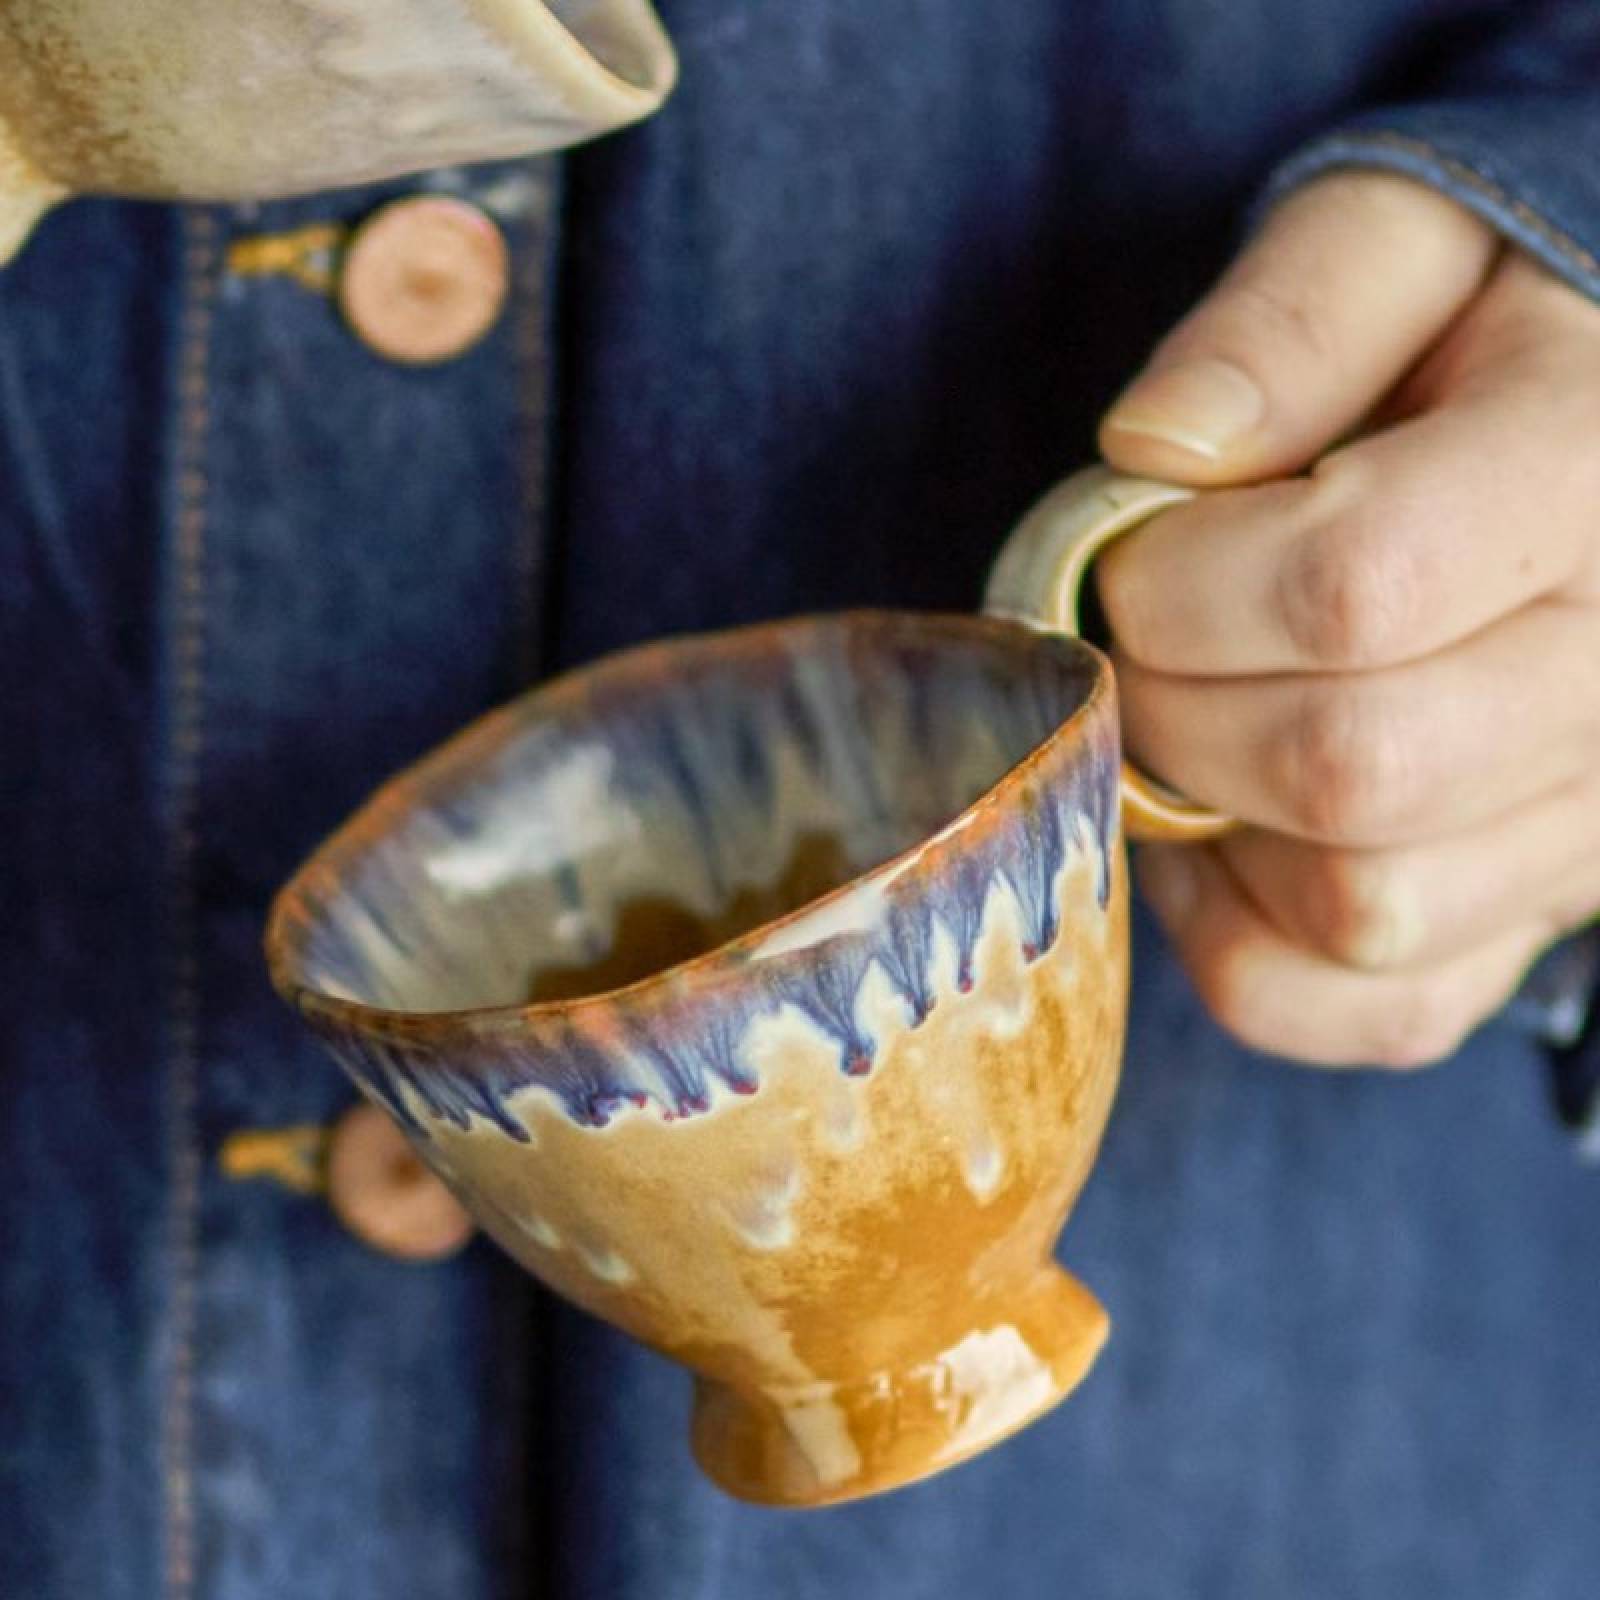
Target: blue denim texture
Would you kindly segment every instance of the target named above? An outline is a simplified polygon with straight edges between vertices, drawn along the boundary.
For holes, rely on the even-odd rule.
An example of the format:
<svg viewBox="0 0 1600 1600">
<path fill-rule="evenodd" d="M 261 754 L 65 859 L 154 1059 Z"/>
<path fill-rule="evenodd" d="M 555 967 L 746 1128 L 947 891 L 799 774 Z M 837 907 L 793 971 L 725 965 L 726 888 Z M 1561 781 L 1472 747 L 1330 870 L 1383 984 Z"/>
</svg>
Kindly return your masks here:
<svg viewBox="0 0 1600 1600">
<path fill-rule="evenodd" d="M 540 1347 L 530 1291 L 484 1249 L 436 1271 L 409 1269 L 356 1244 L 321 1204 L 220 1176 L 220 1142 L 238 1128 L 324 1122 L 349 1105 L 350 1091 L 267 988 L 259 948 L 265 900 L 304 849 L 372 784 L 518 682 L 533 610 L 528 532 L 540 485 L 543 377 L 519 369 L 515 322 L 462 362 L 428 375 L 395 370 L 357 345 L 326 303 L 284 280 L 228 279 L 221 267 L 225 238 L 330 214 L 315 200 L 226 217 L 95 202 L 60 213 L 0 281 L 0 555 L 8 839 L 0 897 L 17 929 L 3 962 L 6 1213 L 0 1377 L 0 1595 L 14 1597 L 524 1594 L 530 1366 Z M 177 1522 L 193 1523 L 193 1556 L 165 1580 Z M 537 263 L 543 239 L 518 221 L 508 231 Z M 377 190 L 332 207 L 373 205 Z"/>
<path fill-rule="evenodd" d="M 1419 179 L 1452 195 L 1582 293 L 1600 298 L 1600 92 L 1600 18 L 1591 6 L 1545 3 L 1501 8 L 1497 25 L 1463 30 L 1427 66 L 1407 103 L 1372 106 L 1346 119 L 1282 163 L 1266 187 L 1270 198 L 1335 166 L 1379 167 Z"/>
<path fill-rule="evenodd" d="M 1077 1398 L 1003 1449 L 917 1489 L 820 1514 L 761 1512 L 719 1496 L 688 1465 L 683 1374 L 542 1293 L 480 1243 L 446 1266 L 404 1266 L 366 1251 L 314 1199 L 222 1176 L 216 1155 L 231 1131 L 333 1119 L 351 1091 L 269 993 L 256 944 L 270 891 L 376 781 L 533 675 L 659 633 L 854 603 L 970 608 L 999 535 L 1042 487 L 1091 454 L 1095 414 L 1157 336 L 1219 270 L 1273 169 L 1292 182 L 1335 161 L 1409 162 L 1527 243 L 1600 249 L 1594 7 L 1313 0 L 814 1 L 680 0 L 662 7 L 683 54 L 683 86 L 657 121 L 570 159 L 558 232 L 552 166 L 529 162 L 248 209 L 75 203 L 0 278 L 0 774 L 9 841 L 0 866 L 6 1248 L 0 1254 L 0 1596 L 31 1600 L 528 1597 L 562 1600 L 952 1600 L 967 1595 L 1202 1600 L 1577 1600 L 1600 1572 L 1600 1187 L 1549 1114 L 1542 1052 L 1507 1024 L 1485 1027 L 1450 1065 L 1410 1080 L 1292 1071 L 1235 1047 L 1207 1020 L 1151 925 L 1140 919 L 1125 1091 L 1063 1256 L 1111 1309 L 1113 1342 Z M 428 372 L 385 365 L 299 285 L 227 272 L 228 241 L 313 220 L 358 218 L 392 192 L 455 184 L 502 214 L 520 278 L 509 316 L 472 355 Z M 1550 245 L 1544 260 L 1595 294 L 1576 257 Z"/>
</svg>

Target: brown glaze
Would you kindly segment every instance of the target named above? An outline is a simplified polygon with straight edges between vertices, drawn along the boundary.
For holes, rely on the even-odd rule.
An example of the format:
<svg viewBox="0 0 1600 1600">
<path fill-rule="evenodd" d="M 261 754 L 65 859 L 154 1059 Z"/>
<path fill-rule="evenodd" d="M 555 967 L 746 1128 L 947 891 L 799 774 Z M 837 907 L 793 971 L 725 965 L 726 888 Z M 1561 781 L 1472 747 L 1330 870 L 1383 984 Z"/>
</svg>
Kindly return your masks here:
<svg viewBox="0 0 1600 1600">
<path fill-rule="evenodd" d="M 787 863 L 773 884 L 742 887 L 715 917 L 703 917 L 665 897 L 639 897 L 619 907 L 612 945 L 593 962 L 536 969 L 528 985 L 527 1000 L 536 1003 L 579 998 L 623 987 L 705 953 L 836 888 L 852 875 L 853 868 L 838 838 L 814 832 L 800 837 Z"/>
<path fill-rule="evenodd" d="M 319 191 L 397 174 L 565 147 L 653 112 L 668 92 L 677 71 L 671 47 L 647 0 L 556 7 L 539 0 L 437 0 L 405 6 L 374 5 L 368 0 L 306 0 L 266 5 L 247 0 L 20 0 L 0 6 L 0 262 L 19 244 L 35 215 L 70 192 L 231 201 Z"/>
<path fill-rule="evenodd" d="M 497 1241 L 552 1288 L 696 1370 L 700 1377 L 693 1442 L 704 1469 L 733 1494 L 763 1502 L 810 1506 L 871 1493 L 938 1470 L 1008 1434 L 1063 1398 L 1084 1374 L 1109 1326 L 1095 1298 L 1051 1262 L 1051 1245 L 1094 1160 L 1117 1080 L 1126 997 L 1126 882 L 1119 864 L 1106 914 L 1071 918 L 1048 956 L 1027 965 L 1002 930 L 984 940 L 982 978 L 972 997 L 946 998 L 922 1027 L 891 1042 L 869 1078 L 845 1080 L 827 1051 L 805 1037 L 774 1038 L 761 1095 L 678 1125 L 638 1116 L 596 1132 L 542 1106 L 528 1118 L 535 1149 L 439 1127 L 440 1172 L 461 1174 L 474 1211 Z M 972 1335 L 1013 1328 L 1045 1376 L 1018 1379 L 1019 1408 L 961 1442 L 975 1403 L 954 1392 L 941 1356 Z M 807 1393 L 832 1387 L 842 1434 L 813 1448 L 830 1459 L 821 1470 L 795 1439 L 794 1411 Z M 1089 864 L 1079 861 L 1063 902 L 1094 906 Z M 992 1147 L 1000 1169 L 991 1192 L 973 1183 Z M 1020 1012 L 1023 1024 L 1010 1038 L 996 1020 Z M 828 1478 L 854 1451 L 858 1464 Z"/>
</svg>

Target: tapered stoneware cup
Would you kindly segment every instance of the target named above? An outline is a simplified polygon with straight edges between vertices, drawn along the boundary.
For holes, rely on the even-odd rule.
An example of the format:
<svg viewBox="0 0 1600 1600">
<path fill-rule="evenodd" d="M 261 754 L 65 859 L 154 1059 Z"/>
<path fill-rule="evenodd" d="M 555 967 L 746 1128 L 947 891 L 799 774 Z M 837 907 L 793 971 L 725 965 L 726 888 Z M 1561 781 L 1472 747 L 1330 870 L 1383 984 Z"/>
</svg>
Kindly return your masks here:
<svg viewBox="0 0 1600 1600">
<path fill-rule="evenodd" d="M 888 1489 L 957 1463 L 1039 1416 L 1080 1382 L 1108 1333 L 1101 1305 L 1052 1258 L 1058 1233 L 1093 1163 L 1117 1082 L 1128 984 L 1126 873 L 1120 844 L 1118 731 L 1109 663 L 1080 641 L 1002 617 L 863 612 L 777 623 L 644 647 L 555 681 L 487 717 L 382 791 L 301 869 L 274 906 L 267 945 L 275 984 L 496 1240 L 551 1288 L 681 1362 L 696 1375 L 692 1444 L 703 1469 L 735 1495 L 807 1507 Z"/>
</svg>

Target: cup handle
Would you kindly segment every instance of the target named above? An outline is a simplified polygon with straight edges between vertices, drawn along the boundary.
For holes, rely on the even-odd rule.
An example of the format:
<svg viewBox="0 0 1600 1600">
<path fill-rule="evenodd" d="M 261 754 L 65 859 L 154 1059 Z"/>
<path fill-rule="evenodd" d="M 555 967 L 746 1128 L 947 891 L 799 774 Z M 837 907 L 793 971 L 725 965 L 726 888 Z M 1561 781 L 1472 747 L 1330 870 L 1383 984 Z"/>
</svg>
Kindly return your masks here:
<svg viewBox="0 0 1600 1600">
<path fill-rule="evenodd" d="M 1114 539 L 1138 527 L 1164 508 L 1195 497 L 1195 490 L 1154 480 L 1121 475 L 1104 466 L 1093 466 L 1068 477 L 1043 497 L 1025 516 L 1008 538 L 991 572 L 985 592 L 984 609 L 1044 630 L 1080 634 L 1079 600 L 1082 583 L 1095 556 Z M 1196 805 L 1125 761 L 1120 774 L 1125 825 L 1130 838 L 1148 840 L 1196 840 L 1216 836 L 1238 826 L 1232 818 Z"/>
</svg>

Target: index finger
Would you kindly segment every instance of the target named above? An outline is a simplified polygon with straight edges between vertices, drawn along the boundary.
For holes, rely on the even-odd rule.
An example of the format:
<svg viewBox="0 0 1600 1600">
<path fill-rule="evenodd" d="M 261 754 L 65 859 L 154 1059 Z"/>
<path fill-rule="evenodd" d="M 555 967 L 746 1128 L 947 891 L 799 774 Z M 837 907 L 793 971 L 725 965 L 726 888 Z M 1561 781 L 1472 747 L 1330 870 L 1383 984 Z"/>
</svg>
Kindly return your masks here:
<svg viewBox="0 0 1600 1600">
<path fill-rule="evenodd" d="M 1600 497 L 1600 465 L 1589 443 L 1600 424 L 1600 393 L 1591 378 L 1578 392 L 1546 382 L 1507 380 L 1329 454 L 1308 476 L 1251 488 L 1216 491 L 1166 511 L 1107 551 L 1096 567 L 1101 602 L 1119 646 L 1141 665 L 1173 675 L 1229 676 L 1372 669 L 1422 658 L 1559 587 L 1578 571 L 1593 533 L 1590 520 Z"/>
</svg>

